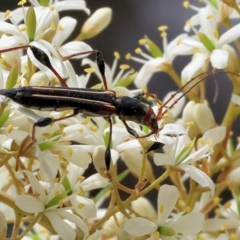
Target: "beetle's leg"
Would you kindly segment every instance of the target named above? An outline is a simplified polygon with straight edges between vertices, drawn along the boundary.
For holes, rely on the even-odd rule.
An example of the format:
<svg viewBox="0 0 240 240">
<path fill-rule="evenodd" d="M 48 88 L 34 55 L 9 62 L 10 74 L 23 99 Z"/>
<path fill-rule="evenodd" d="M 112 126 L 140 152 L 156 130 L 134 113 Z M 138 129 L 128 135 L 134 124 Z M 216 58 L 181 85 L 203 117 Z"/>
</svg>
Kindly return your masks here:
<svg viewBox="0 0 240 240">
<path fill-rule="evenodd" d="M 109 133 L 109 137 L 107 146 L 105 154 L 105 163 L 107 168 L 107 172 L 109 170 L 111 162 L 111 149 L 112 133 L 112 122 L 111 118 L 107 117 L 108 118 L 104 118 L 109 122 L 109 126 L 110 130 Z"/>
<path fill-rule="evenodd" d="M 139 138 L 139 136 L 136 132 L 135 130 L 128 126 L 128 125 L 125 120 L 122 120 L 121 118 L 121 120 L 123 123 L 128 132 L 132 135 L 137 138 Z"/>
</svg>

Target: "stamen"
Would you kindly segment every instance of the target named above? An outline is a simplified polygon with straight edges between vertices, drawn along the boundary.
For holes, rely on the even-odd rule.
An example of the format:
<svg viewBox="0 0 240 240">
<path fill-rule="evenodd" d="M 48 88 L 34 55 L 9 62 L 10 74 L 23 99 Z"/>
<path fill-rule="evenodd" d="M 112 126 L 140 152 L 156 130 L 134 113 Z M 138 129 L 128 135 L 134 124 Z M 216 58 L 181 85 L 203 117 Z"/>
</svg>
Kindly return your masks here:
<svg viewBox="0 0 240 240">
<path fill-rule="evenodd" d="M 28 1 L 24 0 L 20 0 L 22 1 L 19 1 L 17 5 L 23 5 Z"/>
<path fill-rule="evenodd" d="M 10 133 L 11 133 L 13 129 L 13 125 L 11 124 L 10 123 L 7 127 L 7 132 Z"/>
<path fill-rule="evenodd" d="M 61 31 L 65 30 L 64 29 L 64 27 L 63 26 L 59 24 L 58 26 L 58 30 Z"/>
<path fill-rule="evenodd" d="M 72 148 L 69 147 L 68 149 L 68 153 L 70 157 L 72 156 L 73 152 Z"/>
<path fill-rule="evenodd" d="M 143 45 L 147 43 L 147 41 L 144 37 L 143 39 L 141 39 L 138 41 L 139 45 Z"/>
<path fill-rule="evenodd" d="M 129 53 L 125 55 L 126 60 L 130 60 L 131 58 L 131 54 Z"/>
<path fill-rule="evenodd" d="M 83 70 L 87 73 L 91 73 L 95 72 L 95 68 L 91 67 L 93 68 L 86 68 Z"/>
<path fill-rule="evenodd" d="M 131 67 L 127 64 L 121 64 L 119 68 L 122 70 L 125 70 L 130 68 Z"/>
<path fill-rule="evenodd" d="M 159 208 L 160 213 L 164 213 L 165 207 L 162 205 L 160 205 Z"/>
<path fill-rule="evenodd" d="M 120 55 L 119 52 L 115 51 L 114 53 L 114 57 L 117 59 L 120 59 Z"/>
<path fill-rule="evenodd" d="M 53 31 L 57 30 L 56 29 L 55 23 L 53 22 L 51 22 L 50 29 Z"/>
<path fill-rule="evenodd" d="M 11 10 L 7 10 L 4 14 L 4 19 L 7 19 L 9 16 L 11 12 L 9 11 Z"/>
<path fill-rule="evenodd" d="M 135 48 L 135 53 L 137 54 L 141 54 L 142 53 L 142 49 L 141 48 L 137 48 L 136 50 Z"/>
<path fill-rule="evenodd" d="M 158 28 L 159 31 L 164 31 L 168 30 L 168 26 L 164 25 L 160 26 Z"/>
<path fill-rule="evenodd" d="M 82 209 L 84 206 L 85 208 L 85 204 L 81 203 L 79 203 L 77 207 L 80 209 Z"/>
<path fill-rule="evenodd" d="M 185 8 L 189 8 L 190 4 L 189 5 L 189 1 L 184 1 L 183 4 L 184 9 Z"/>
</svg>

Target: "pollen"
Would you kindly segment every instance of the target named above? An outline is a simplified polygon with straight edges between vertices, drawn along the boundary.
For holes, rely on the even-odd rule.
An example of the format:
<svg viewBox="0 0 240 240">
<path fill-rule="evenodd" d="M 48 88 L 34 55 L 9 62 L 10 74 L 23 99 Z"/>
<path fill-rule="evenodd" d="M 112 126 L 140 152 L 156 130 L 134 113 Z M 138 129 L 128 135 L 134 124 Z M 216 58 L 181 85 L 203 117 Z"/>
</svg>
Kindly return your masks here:
<svg viewBox="0 0 240 240">
<path fill-rule="evenodd" d="M 189 213 L 191 211 L 191 207 L 190 206 L 186 206 L 184 209 L 184 210 L 185 213 Z"/>
<path fill-rule="evenodd" d="M 142 49 L 140 48 L 136 48 L 135 51 L 136 54 L 141 54 L 142 53 Z"/>
<path fill-rule="evenodd" d="M 205 17 L 208 19 L 209 20 L 213 18 L 213 15 L 209 15 Z"/>
<path fill-rule="evenodd" d="M 184 1 L 183 4 L 184 9 L 185 8 L 189 8 L 190 4 L 189 5 L 189 1 Z"/>
<path fill-rule="evenodd" d="M 61 209 L 63 205 L 63 200 L 61 200 L 63 199 L 59 200 L 58 204 L 60 207 Z"/>
<path fill-rule="evenodd" d="M 213 35 L 217 40 L 219 37 L 219 33 L 217 29 L 215 29 L 213 33 Z"/>
<path fill-rule="evenodd" d="M 187 122 L 187 126 L 191 127 L 192 125 L 193 127 L 195 123 L 192 121 L 191 122 Z"/>
<path fill-rule="evenodd" d="M 90 127 L 89 125 L 89 129 L 94 132 L 97 132 L 98 128 L 95 126 L 91 125 Z"/>
<path fill-rule="evenodd" d="M 58 30 L 61 31 L 65 30 L 64 29 L 64 27 L 63 26 L 59 24 L 58 26 Z"/>
<path fill-rule="evenodd" d="M 129 53 L 125 55 L 126 60 L 130 60 L 131 58 L 131 54 Z"/>
<path fill-rule="evenodd" d="M 91 118 L 90 117 L 86 117 L 81 123 L 81 124 L 86 125 L 90 122 Z"/>
<path fill-rule="evenodd" d="M 164 25 L 160 26 L 158 28 L 159 31 L 164 31 L 168 30 L 168 26 Z"/>
<path fill-rule="evenodd" d="M 63 153 L 62 152 L 58 152 L 58 158 L 59 160 L 63 160 Z"/>
<path fill-rule="evenodd" d="M 120 55 L 119 52 L 115 51 L 114 53 L 114 57 L 117 59 L 120 59 Z"/>
<path fill-rule="evenodd" d="M 214 197 L 213 201 L 214 205 L 218 205 L 220 202 L 222 200 L 218 197 Z"/>
<path fill-rule="evenodd" d="M 26 31 L 27 30 L 27 26 L 25 25 L 22 26 L 18 29 L 22 32 Z"/>
<path fill-rule="evenodd" d="M 28 1 L 24 0 L 20 0 L 22 1 L 19 1 L 17 5 L 23 5 Z"/>
<path fill-rule="evenodd" d="M 78 175 L 77 180 L 81 182 L 85 180 L 85 177 L 83 176 L 79 176 Z"/>
<path fill-rule="evenodd" d="M 4 19 L 7 19 L 9 16 L 11 12 L 9 11 L 11 10 L 7 10 L 4 14 Z"/>
<path fill-rule="evenodd" d="M 80 203 L 76 206 L 80 209 L 81 209 L 86 206 L 84 205 L 86 204 Z"/>
<path fill-rule="evenodd" d="M 56 29 L 55 23 L 53 22 L 51 22 L 50 29 L 53 31 L 57 30 Z"/>
<path fill-rule="evenodd" d="M 12 126 L 11 124 L 7 126 L 7 132 L 10 133 L 11 133 L 13 129 L 13 124 Z"/>
<path fill-rule="evenodd" d="M 228 230 L 229 226 L 228 224 L 224 224 L 223 226 L 222 224 L 221 230 L 224 231 Z"/>
<path fill-rule="evenodd" d="M 152 232 L 151 236 L 153 240 L 156 240 L 160 239 L 160 236 L 158 231 L 157 231 L 153 233 Z"/>
<path fill-rule="evenodd" d="M 199 53 L 200 51 L 200 49 L 196 47 L 194 47 L 190 50 L 194 53 Z"/>
<path fill-rule="evenodd" d="M 127 64 L 121 64 L 120 67 L 121 70 L 125 70 L 130 68 L 131 67 Z"/>
<path fill-rule="evenodd" d="M 139 45 L 143 45 L 147 43 L 147 41 L 144 37 L 143 39 L 141 39 L 138 41 Z"/>
<path fill-rule="evenodd" d="M 164 213 L 165 207 L 162 205 L 160 205 L 159 208 L 160 213 Z"/>
<path fill-rule="evenodd" d="M 227 201 L 229 202 L 227 202 L 224 204 L 224 208 L 227 209 L 231 207 L 231 202 Z"/>
<path fill-rule="evenodd" d="M 86 68 L 83 70 L 87 73 L 91 73 L 95 72 L 95 68 Z"/>
<path fill-rule="evenodd" d="M 58 183 L 59 179 L 60 178 L 55 178 L 54 181 L 54 183 Z"/>
<path fill-rule="evenodd" d="M 72 156 L 73 152 L 72 148 L 68 148 L 68 153 L 70 157 Z"/>
</svg>

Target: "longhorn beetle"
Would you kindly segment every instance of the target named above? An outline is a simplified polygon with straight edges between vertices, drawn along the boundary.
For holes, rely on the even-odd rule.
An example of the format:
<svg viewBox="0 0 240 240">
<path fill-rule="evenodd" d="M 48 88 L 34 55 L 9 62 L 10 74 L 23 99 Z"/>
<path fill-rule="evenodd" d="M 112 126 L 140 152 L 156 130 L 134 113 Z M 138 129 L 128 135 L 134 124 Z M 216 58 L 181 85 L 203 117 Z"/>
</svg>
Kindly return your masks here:
<svg viewBox="0 0 240 240">
<path fill-rule="evenodd" d="M 105 154 L 105 158 L 107 170 L 109 170 L 111 158 L 110 148 L 112 132 L 112 122 L 111 117 L 118 116 L 123 123 L 130 134 L 137 138 L 147 137 L 153 134 L 157 135 L 161 128 L 158 127 L 158 122 L 167 111 L 162 109 L 181 91 L 185 90 L 185 92 L 172 103 L 168 108 L 172 108 L 182 97 L 204 79 L 210 75 L 208 75 L 193 84 L 186 91 L 185 89 L 189 82 L 178 90 L 173 96 L 160 107 L 157 115 L 155 114 L 150 106 L 140 101 L 143 94 L 138 95 L 132 98 L 127 96 L 117 97 L 114 91 L 108 90 L 105 75 L 105 66 L 103 58 L 100 52 L 96 50 L 89 50 L 91 51 L 77 53 L 63 58 L 61 59 L 65 60 L 78 55 L 94 53 L 96 54 L 96 61 L 103 80 L 104 89 L 99 90 L 84 88 L 68 88 L 66 83 L 52 66 L 47 54 L 35 46 L 26 45 L 14 48 L 2 50 L 1 53 L 22 48 L 26 48 L 30 47 L 36 59 L 51 70 L 55 74 L 62 84 L 62 87 L 42 87 L 30 86 L 11 89 L 4 89 L 0 90 L 0 95 L 3 95 L 28 108 L 40 110 L 46 110 L 50 111 L 55 110 L 73 110 L 72 114 L 57 119 L 53 119 L 49 117 L 41 118 L 36 122 L 34 123 L 32 131 L 32 141 L 22 152 L 27 151 L 35 142 L 35 128 L 47 126 L 54 122 L 62 120 L 76 115 L 80 112 L 92 117 L 100 116 L 105 118 L 109 122 L 110 128 L 110 132 L 107 146 Z M 127 121 L 133 121 L 137 123 L 145 125 L 150 128 L 151 132 L 143 136 L 139 136 L 134 129 L 130 128 L 126 122 Z M 163 143 L 158 143 L 157 146 L 162 147 Z M 156 99 L 152 94 L 146 94 Z"/>
</svg>

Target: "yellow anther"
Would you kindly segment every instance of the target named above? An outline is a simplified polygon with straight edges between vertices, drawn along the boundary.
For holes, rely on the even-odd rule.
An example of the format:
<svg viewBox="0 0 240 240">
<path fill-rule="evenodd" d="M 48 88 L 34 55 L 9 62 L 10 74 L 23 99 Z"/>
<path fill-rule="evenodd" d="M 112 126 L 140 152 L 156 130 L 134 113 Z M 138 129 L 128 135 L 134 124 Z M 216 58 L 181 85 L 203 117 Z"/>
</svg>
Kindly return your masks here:
<svg viewBox="0 0 240 240">
<path fill-rule="evenodd" d="M 162 117 L 162 119 L 168 119 L 169 118 L 169 114 L 164 114 Z"/>
<path fill-rule="evenodd" d="M 41 172 L 37 172 L 37 179 L 40 180 L 42 179 L 42 177 L 40 173 Z"/>
<path fill-rule="evenodd" d="M 82 187 L 80 185 L 79 188 L 79 193 L 80 195 L 84 195 L 85 193 Z"/>
<path fill-rule="evenodd" d="M 79 176 L 78 175 L 77 180 L 81 182 L 85 180 L 85 177 L 83 176 Z"/>
<path fill-rule="evenodd" d="M 13 125 L 9 124 L 7 127 L 7 132 L 10 133 L 11 133 L 13 129 Z"/>
<path fill-rule="evenodd" d="M 114 57 L 117 59 L 120 59 L 120 55 L 119 52 L 115 51 L 114 53 Z"/>
<path fill-rule="evenodd" d="M 240 136 L 239 136 L 236 138 L 239 143 L 240 141 Z"/>
<path fill-rule="evenodd" d="M 184 210 L 185 213 L 189 213 L 191 211 L 191 207 L 190 206 L 186 206 L 184 209 Z"/>
<path fill-rule="evenodd" d="M 20 0 L 22 1 L 19 1 L 17 5 L 23 5 L 28 1 L 24 0 Z"/>
<path fill-rule="evenodd" d="M 162 31 L 160 35 L 160 37 L 166 37 L 167 35 L 168 34 L 164 31 Z"/>
<path fill-rule="evenodd" d="M 213 145 L 212 141 L 209 141 L 208 144 L 210 147 Z"/>
<path fill-rule="evenodd" d="M 49 9 L 52 11 L 56 10 L 54 9 L 56 8 L 52 5 L 53 6 L 49 6 Z"/>
<path fill-rule="evenodd" d="M 204 139 L 202 138 L 200 138 L 196 141 L 198 141 L 198 143 L 204 144 Z"/>
<path fill-rule="evenodd" d="M 41 136 L 43 136 L 48 139 L 49 138 L 51 137 L 51 134 L 46 132 L 41 134 L 43 135 Z"/>
<path fill-rule="evenodd" d="M 159 208 L 160 213 L 164 213 L 165 207 L 162 205 L 160 205 Z"/>
<path fill-rule="evenodd" d="M 235 233 L 231 233 L 230 236 L 230 240 L 237 240 L 238 239 L 236 234 Z"/>
<path fill-rule="evenodd" d="M 19 31 L 23 32 L 27 30 L 27 26 L 26 25 L 22 25 L 19 29 Z"/>
<path fill-rule="evenodd" d="M 224 231 L 228 230 L 229 226 L 228 224 L 224 224 L 221 228 L 222 231 Z"/>
<path fill-rule="evenodd" d="M 51 22 L 50 29 L 53 31 L 57 30 L 56 29 L 55 23 L 53 22 Z"/>
<path fill-rule="evenodd" d="M 143 39 L 141 39 L 138 41 L 139 45 L 143 45 L 147 43 L 147 41 L 144 37 Z"/>
<path fill-rule="evenodd" d="M 60 207 L 61 209 L 63 205 L 63 200 L 61 198 L 58 203 L 58 204 Z"/>
<path fill-rule="evenodd" d="M 58 183 L 59 179 L 60 178 L 55 178 L 54 181 L 54 183 Z"/>
<path fill-rule="evenodd" d="M 178 199 L 178 204 L 182 207 L 186 206 L 185 205 L 185 202 L 181 199 Z"/>
<path fill-rule="evenodd" d="M 98 128 L 95 126 L 91 125 L 90 127 L 89 125 L 89 129 L 94 132 L 97 132 Z"/>
<path fill-rule="evenodd" d="M 23 86 L 29 86 L 29 84 L 25 78 L 22 78 L 22 81 L 21 79 L 16 80 L 18 81 L 19 80 L 19 84 L 21 81 L 22 85 Z"/>
<path fill-rule="evenodd" d="M 214 210 L 215 215 L 220 217 L 222 215 L 220 209 L 218 208 Z"/>
<path fill-rule="evenodd" d="M 214 29 L 213 35 L 217 40 L 219 37 L 219 33 L 217 29 L 215 31 Z"/>
<path fill-rule="evenodd" d="M 206 15 L 206 19 L 210 20 L 211 19 L 215 16 L 211 15 L 208 15 L 207 17 Z"/>
<path fill-rule="evenodd" d="M 214 205 L 218 205 L 220 203 L 221 199 L 218 197 L 214 197 L 213 200 Z"/>
<path fill-rule="evenodd" d="M 191 127 L 192 126 L 195 124 L 192 120 L 191 122 L 187 122 L 187 126 Z"/>
<path fill-rule="evenodd" d="M 40 84 L 40 86 L 45 86 L 46 85 L 44 81 L 41 81 Z"/>
<path fill-rule="evenodd" d="M 133 67 L 129 72 L 129 74 L 134 74 L 135 73 L 135 69 Z"/>
<path fill-rule="evenodd" d="M 69 147 L 68 149 L 68 153 L 70 157 L 72 156 L 73 152 L 72 148 Z"/>
<path fill-rule="evenodd" d="M 58 30 L 61 31 L 65 30 L 64 29 L 64 27 L 63 26 L 59 24 L 58 26 Z"/>
<path fill-rule="evenodd" d="M 0 58 L 0 63 L 3 64 L 5 63 L 5 60 L 2 58 Z"/>
<path fill-rule="evenodd" d="M 168 30 L 168 26 L 164 25 L 160 26 L 158 28 L 159 31 L 164 31 Z"/>
<path fill-rule="evenodd" d="M 95 72 L 95 68 L 85 68 L 84 71 L 88 73 L 91 73 Z"/>
<path fill-rule="evenodd" d="M 46 240 L 50 240 L 50 236 L 48 236 L 47 235 Z"/>
<path fill-rule="evenodd" d="M 189 1 L 184 1 L 183 4 L 184 9 L 185 8 L 189 8 L 190 4 Z"/>
<path fill-rule="evenodd" d="M 83 133 L 85 131 L 83 129 L 79 129 L 78 131 L 79 133 Z"/>
<path fill-rule="evenodd" d="M 160 239 L 160 236 L 158 231 L 155 232 L 151 234 L 151 238 L 154 240 L 156 240 Z"/>
<path fill-rule="evenodd" d="M 177 46 L 181 44 L 182 44 L 182 38 L 179 38 L 176 44 Z"/>
<path fill-rule="evenodd" d="M 196 47 L 194 47 L 190 50 L 194 53 L 199 53 L 200 51 L 200 49 Z"/>
<path fill-rule="evenodd" d="M 77 207 L 80 209 L 82 209 L 84 206 L 85 208 L 85 204 L 81 203 L 79 203 Z"/>
<path fill-rule="evenodd" d="M 58 158 L 59 160 L 63 160 L 63 153 L 62 152 L 58 152 Z"/>
<path fill-rule="evenodd" d="M 38 230 L 40 234 L 41 233 L 44 234 L 45 232 L 45 234 L 49 232 L 44 228 L 42 228 Z"/>
<path fill-rule="evenodd" d="M 227 202 L 224 204 L 224 208 L 227 209 L 231 207 L 231 202 L 227 201 L 229 202 Z"/>
<path fill-rule="evenodd" d="M 191 25 L 191 19 L 188 19 L 185 23 L 185 25 Z"/>
<path fill-rule="evenodd" d="M 136 48 L 135 51 L 136 54 L 138 54 L 142 53 L 142 49 L 140 48 Z"/>
<path fill-rule="evenodd" d="M 123 70 L 129 69 L 131 67 L 127 64 L 121 64 L 119 68 Z"/>
<path fill-rule="evenodd" d="M 86 125 L 91 121 L 91 118 L 90 117 L 86 117 L 81 123 L 81 124 Z"/>
<path fill-rule="evenodd" d="M 191 142 L 189 146 L 189 148 L 194 148 L 195 145 L 194 142 Z"/>
<path fill-rule="evenodd" d="M 4 14 L 4 19 L 7 19 L 9 16 L 11 12 L 9 11 L 11 10 L 7 10 Z"/>
<path fill-rule="evenodd" d="M 125 55 L 126 60 L 130 60 L 131 58 L 131 54 L 129 53 Z"/>
</svg>

